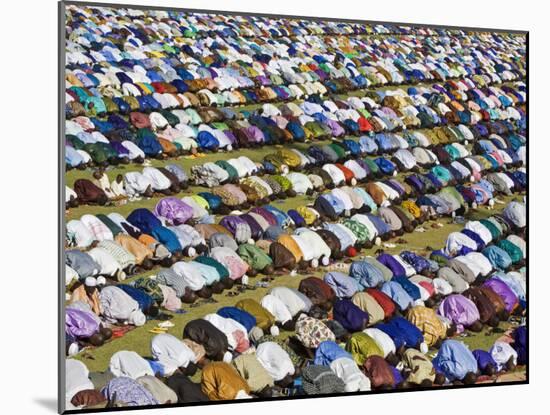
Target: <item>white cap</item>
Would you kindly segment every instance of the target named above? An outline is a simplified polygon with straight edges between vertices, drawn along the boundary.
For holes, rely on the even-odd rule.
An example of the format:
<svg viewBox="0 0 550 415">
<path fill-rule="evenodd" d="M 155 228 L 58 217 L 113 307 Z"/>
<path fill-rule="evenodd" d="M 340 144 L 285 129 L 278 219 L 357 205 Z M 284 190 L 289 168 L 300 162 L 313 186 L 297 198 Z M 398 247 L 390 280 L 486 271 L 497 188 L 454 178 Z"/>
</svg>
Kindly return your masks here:
<svg viewBox="0 0 550 415">
<path fill-rule="evenodd" d="M 494 207 L 495 202 L 494 199 L 490 199 L 488 203 L 491 208 Z"/>
<path fill-rule="evenodd" d="M 350 182 L 352 186 L 356 186 L 357 184 L 357 180 L 354 178 L 352 178 Z"/>
<path fill-rule="evenodd" d="M 311 265 L 313 268 L 317 268 L 319 265 L 319 261 L 315 258 L 311 261 Z"/>
<path fill-rule="evenodd" d="M 325 256 L 323 256 L 321 260 L 321 264 L 324 266 L 328 266 L 329 264 L 329 258 Z"/>
<path fill-rule="evenodd" d="M 97 284 L 100 285 L 105 285 L 106 283 L 106 278 L 102 276 L 99 276 L 97 279 Z"/>
<path fill-rule="evenodd" d="M 128 321 L 129 323 L 138 327 L 144 325 L 146 321 L 146 317 L 145 316 L 141 310 L 136 310 L 131 313 L 129 318 Z"/>
<path fill-rule="evenodd" d="M 254 239 L 251 238 L 247 240 L 247 243 L 251 245 L 254 245 L 255 243 Z"/>
<path fill-rule="evenodd" d="M 420 345 L 420 351 L 425 354 L 427 353 L 429 349 L 427 344 L 424 342 L 423 341 Z"/>
<path fill-rule="evenodd" d="M 194 247 L 190 247 L 187 252 L 188 252 L 188 256 L 190 257 L 194 257 L 196 255 L 196 251 Z"/>
<path fill-rule="evenodd" d="M 225 148 L 227 148 L 227 151 L 232 151 L 233 149 L 232 145 L 229 145 Z"/>
<path fill-rule="evenodd" d="M 282 173 L 285 174 L 287 174 L 289 171 L 289 169 L 287 165 L 283 164 L 280 168 Z"/>
<path fill-rule="evenodd" d="M 249 277 L 245 274 L 241 279 L 241 283 L 244 285 L 248 285 L 249 281 Z"/>
<path fill-rule="evenodd" d="M 85 286 L 91 287 L 95 287 L 97 285 L 97 281 L 96 278 L 92 277 L 87 277 L 84 282 Z"/>
<path fill-rule="evenodd" d="M 274 325 L 270 327 L 270 332 L 272 336 L 278 336 L 280 333 L 279 327 L 275 325 Z"/>
<path fill-rule="evenodd" d="M 74 342 L 69 347 L 68 352 L 68 356 L 72 356 L 78 353 L 79 352 L 79 348 L 78 343 Z"/>
<path fill-rule="evenodd" d="M 376 246 L 380 246 L 382 242 L 380 237 L 378 236 L 376 237 L 374 242 Z"/>
<path fill-rule="evenodd" d="M 228 351 L 226 351 L 223 356 L 223 361 L 226 363 L 231 363 L 231 362 L 233 358 L 233 354 Z"/>
<path fill-rule="evenodd" d="M 395 169 L 392 174 L 392 176 L 395 176 L 393 177 L 397 176 L 397 172 Z"/>
</svg>

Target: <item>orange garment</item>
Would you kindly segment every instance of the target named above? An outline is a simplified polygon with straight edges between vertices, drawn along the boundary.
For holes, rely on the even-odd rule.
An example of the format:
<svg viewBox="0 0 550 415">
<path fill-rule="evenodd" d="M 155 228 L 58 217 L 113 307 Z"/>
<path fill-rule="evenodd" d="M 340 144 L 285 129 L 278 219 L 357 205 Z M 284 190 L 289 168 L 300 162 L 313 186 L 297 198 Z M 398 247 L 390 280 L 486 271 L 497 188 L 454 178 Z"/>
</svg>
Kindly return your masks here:
<svg viewBox="0 0 550 415">
<path fill-rule="evenodd" d="M 303 258 L 303 254 L 300 248 L 296 242 L 290 235 L 286 234 L 281 234 L 278 239 L 278 242 L 286 248 L 292 253 L 296 260 L 296 263 L 300 262 Z"/>
<path fill-rule="evenodd" d="M 139 265 L 143 263 L 144 259 L 153 257 L 154 253 L 148 246 L 129 235 L 120 233 L 115 237 L 115 242 L 117 243 L 133 255 L 136 259 L 136 263 Z"/>
<path fill-rule="evenodd" d="M 70 303 L 73 303 L 79 301 L 83 302 L 89 305 L 95 314 L 100 315 L 101 313 L 101 306 L 99 298 L 99 293 L 97 288 L 90 297 L 86 291 L 85 286 L 86 285 L 82 284 L 74 290 L 71 296 Z"/>
</svg>

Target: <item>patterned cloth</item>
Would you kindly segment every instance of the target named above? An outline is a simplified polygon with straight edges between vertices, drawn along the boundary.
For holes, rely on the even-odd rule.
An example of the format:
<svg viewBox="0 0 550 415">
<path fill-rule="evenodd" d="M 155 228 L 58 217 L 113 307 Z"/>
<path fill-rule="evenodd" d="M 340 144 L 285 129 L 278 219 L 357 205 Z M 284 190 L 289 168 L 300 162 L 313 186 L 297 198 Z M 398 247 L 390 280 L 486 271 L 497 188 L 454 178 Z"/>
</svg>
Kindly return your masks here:
<svg viewBox="0 0 550 415">
<path fill-rule="evenodd" d="M 116 402 L 129 406 L 158 405 L 159 403 L 154 397 L 146 388 L 136 381 L 127 377 L 119 377 L 111 380 L 109 382 L 101 391 L 106 398 L 110 400 L 116 398 Z"/>
<path fill-rule="evenodd" d="M 305 314 L 301 314 L 299 318 L 297 319 L 295 329 L 297 338 L 301 341 L 304 346 L 310 348 L 317 348 L 323 341 L 335 341 L 335 337 L 333 333 L 323 322 L 312 317 L 310 317 Z"/>
</svg>

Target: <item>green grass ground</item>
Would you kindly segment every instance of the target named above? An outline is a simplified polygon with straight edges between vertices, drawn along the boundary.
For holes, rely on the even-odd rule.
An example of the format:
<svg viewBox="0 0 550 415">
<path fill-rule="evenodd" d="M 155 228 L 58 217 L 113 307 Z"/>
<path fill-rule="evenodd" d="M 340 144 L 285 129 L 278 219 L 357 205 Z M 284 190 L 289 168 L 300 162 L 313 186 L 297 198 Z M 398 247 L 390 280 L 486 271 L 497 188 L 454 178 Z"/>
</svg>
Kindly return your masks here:
<svg viewBox="0 0 550 415">
<path fill-rule="evenodd" d="M 116 339 L 98 348 L 88 349 L 80 353 L 76 358 L 84 361 L 91 371 L 104 371 L 108 368 L 109 360 L 113 353 L 120 350 L 133 350 L 145 357 L 150 356 L 150 341 L 155 334 L 148 332 L 157 325 L 158 321 L 149 321 L 146 325 L 130 331 L 121 338 Z M 227 297 L 226 292 L 213 296 L 217 303 L 208 303 L 195 307 L 184 305 L 185 314 L 176 314 L 168 313 L 174 317 L 170 320 L 176 325 L 167 332 L 181 338 L 185 324 L 189 321 L 213 312 L 222 307 L 234 304 L 241 299 L 248 298 L 261 299 L 272 286 L 285 286 L 297 288 L 300 281 L 306 275 L 289 276 L 291 275 L 277 276 L 268 288 L 257 288 L 253 290 L 248 290 L 236 297 Z M 429 230 L 424 233 L 415 232 L 402 236 L 408 242 L 404 244 L 396 244 L 395 248 L 385 250 L 390 253 L 396 253 L 406 249 L 422 252 L 428 246 L 441 247 L 444 243 L 448 234 L 453 231 L 460 230 L 462 226 L 454 223 L 448 218 L 444 218 L 436 221 L 444 226 L 440 228 L 430 228 L 434 221 L 425 223 L 424 227 Z M 462 338 L 472 349 L 479 348 L 488 349 L 502 333 L 485 329 L 480 333 L 471 333 L 466 337 Z M 477 219 L 489 216 L 496 212 L 481 208 L 471 214 L 471 219 Z M 374 255 L 376 248 L 361 251 L 361 255 Z M 500 329 L 507 330 L 510 325 L 501 323 Z M 251 278 L 251 285 L 261 278 Z M 153 271 L 138 276 L 154 274 Z M 322 271 L 315 274 L 322 277 Z M 500 208 L 505 205 L 496 205 Z M 138 277 L 134 276 L 129 281 Z"/>
<path fill-rule="evenodd" d="M 91 372 L 103 372 L 108 368 L 110 357 L 116 352 L 122 350 L 133 350 L 145 357 L 150 356 L 150 341 L 155 334 L 148 332 L 157 325 L 158 321 L 150 321 L 145 325 L 130 331 L 121 338 L 116 339 L 98 348 L 87 348 L 74 358 L 84 361 Z M 269 288 L 258 288 L 246 291 L 235 297 L 226 297 L 226 292 L 213 296 L 215 303 L 205 303 L 195 307 L 184 305 L 185 314 L 172 314 L 171 321 L 176 325 L 167 332 L 181 338 L 185 324 L 189 321 L 213 312 L 222 307 L 234 304 L 241 299 L 248 298 L 261 299 L 272 286 L 285 286 L 297 288 L 300 281 L 305 275 L 290 276 L 290 275 L 278 276 Z M 440 228 L 431 228 L 432 222 L 428 222 L 423 225 L 428 231 L 423 233 L 415 232 L 403 236 L 407 244 L 396 244 L 396 248 L 386 249 L 388 253 L 397 253 L 405 249 L 412 250 L 422 253 L 429 246 L 437 249 L 443 245 L 449 233 L 461 229 L 462 225 L 454 224 L 448 217 L 436 221 L 444 226 Z M 193 158 L 185 156 L 167 160 L 151 160 L 151 166 L 157 167 L 172 163 L 180 165 L 188 172 L 192 166 L 220 159 L 227 159 L 243 155 L 254 161 L 261 161 L 266 154 L 275 151 L 275 146 L 265 146 L 257 149 L 243 149 L 236 152 L 221 152 L 206 154 L 202 157 Z M 116 211 L 125 216 L 137 208 L 153 209 L 161 197 L 155 197 L 117 206 L 80 206 L 66 211 L 66 220 L 77 219 L 86 214 L 108 213 Z M 460 339 L 468 344 L 472 350 L 478 348 L 487 349 L 510 327 L 510 323 L 501 323 L 499 332 L 486 328 L 481 333 L 468 333 Z M 314 197 L 303 196 L 273 202 L 276 207 L 286 210 L 314 201 Z M 135 164 L 109 167 L 106 171 L 111 181 L 118 175 L 131 171 L 140 171 L 144 166 Z M 66 182 L 70 187 L 77 178 L 92 178 L 93 169 L 67 171 Z M 506 205 L 497 204 L 492 212 L 483 207 L 469 213 L 470 219 L 478 219 L 490 216 Z M 175 196 L 182 197 L 204 191 L 205 187 L 192 186 Z M 303 151 L 312 143 L 293 143 L 288 145 Z M 131 281 L 139 277 L 154 274 L 155 270 L 133 276 L 125 281 Z M 374 255 L 377 248 L 361 251 L 361 255 Z M 200 380 L 200 370 L 193 380 Z M 315 144 L 323 144 L 329 141 L 316 141 Z M 259 278 L 251 279 L 251 284 L 255 283 Z M 506 202 L 513 198 L 500 198 Z M 315 275 L 322 276 L 323 272 L 319 271 Z M 292 334 L 283 332 L 285 336 Z"/>
</svg>

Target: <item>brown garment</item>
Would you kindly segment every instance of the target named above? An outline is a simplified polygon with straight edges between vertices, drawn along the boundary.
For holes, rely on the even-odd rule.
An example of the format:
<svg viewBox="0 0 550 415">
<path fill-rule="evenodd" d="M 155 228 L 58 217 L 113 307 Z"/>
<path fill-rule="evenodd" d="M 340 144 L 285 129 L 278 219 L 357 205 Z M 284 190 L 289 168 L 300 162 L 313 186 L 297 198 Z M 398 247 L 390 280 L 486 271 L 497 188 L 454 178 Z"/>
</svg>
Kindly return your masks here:
<svg viewBox="0 0 550 415">
<path fill-rule="evenodd" d="M 285 246 L 278 242 L 272 242 L 269 247 L 269 254 L 273 261 L 273 266 L 277 269 L 285 268 L 290 269 L 294 268 L 296 264 L 296 258 Z"/>
<path fill-rule="evenodd" d="M 281 234 L 278 239 L 277 242 L 291 252 L 295 259 L 296 263 L 299 263 L 303 258 L 303 254 L 300 248 L 296 242 L 291 235 L 285 234 Z"/>
<path fill-rule="evenodd" d="M 504 302 L 501 297 L 497 294 L 490 288 L 485 286 L 478 287 L 485 295 L 490 301 L 493 305 L 497 314 L 499 314 L 505 310 L 506 306 Z"/>
<path fill-rule="evenodd" d="M 250 393 L 250 389 L 247 383 L 240 375 L 234 367 L 227 363 L 223 362 L 213 362 L 205 366 L 202 372 L 202 380 L 201 378 L 202 391 L 207 395 L 210 400 L 231 400 L 235 399 L 239 391 L 243 391 L 248 394 Z"/>
<path fill-rule="evenodd" d="M 77 195 L 79 201 L 83 204 L 93 203 L 104 204 L 108 201 L 108 198 L 104 191 L 88 179 L 79 179 L 74 182 L 74 190 Z"/>
<path fill-rule="evenodd" d="M 328 230 L 323 229 L 315 231 L 321 236 L 321 237 L 324 241 L 329 247 L 331 251 L 332 255 L 336 253 L 341 252 L 341 246 L 340 241 L 336 235 L 332 232 Z"/>
<path fill-rule="evenodd" d="M 315 277 L 307 277 L 300 282 L 299 287 L 299 291 L 305 295 L 311 300 L 314 305 L 321 305 L 325 304 L 329 301 L 334 300 L 335 294 L 331 287 L 325 282 L 319 278 Z"/>
<path fill-rule="evenodd" d="M 365 188 L 376 204 L 379 206 L 386 200 L 386 196 L 383 190 L 378 186 L 374 183 L 370 182 L 366 184 Z"/>
<path fill-rule="evenodd" d="M 107 401 L 107 400 L 102 393 L 93 389 L 88 390 L 83 390 L 74 395 L 71 400 L 71 404 L 77 407 L 86 407 L 95 406 Z"/>
<path fill-rule="evenodd" d="M 495 307 L 491 301 L 480 288 L 476 287 L 471 287 L 462 293 L 462 294 L 476 305 L 480 315 L 480 321 L 485 324 L 493 317 L 496 313 Z"/>
<path fill-rule="evenodd" d="M 372 388 L 389 387 L 393 387 L 395 382 L 393 372 L 390 366 L 383 357 L 376 355 L 371 355 L 364 361 L 363 368 L 365 373 L 370 380 Z"/>
</svg>

